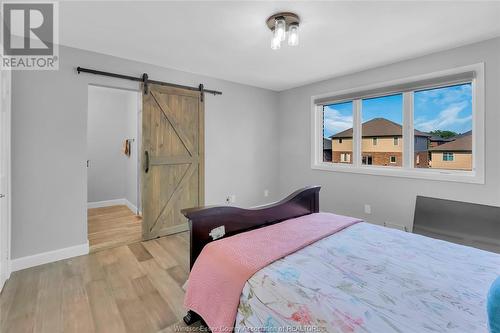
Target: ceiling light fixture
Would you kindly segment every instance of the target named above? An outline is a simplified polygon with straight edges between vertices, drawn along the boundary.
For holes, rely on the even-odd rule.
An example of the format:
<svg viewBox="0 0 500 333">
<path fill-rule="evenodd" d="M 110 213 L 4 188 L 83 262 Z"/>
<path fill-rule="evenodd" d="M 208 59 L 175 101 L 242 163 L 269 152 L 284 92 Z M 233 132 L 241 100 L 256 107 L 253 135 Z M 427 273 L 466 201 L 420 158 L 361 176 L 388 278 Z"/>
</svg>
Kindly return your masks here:
<svg viewBox="0 0 500 333">
<path fill-rule="evenodd" d="M 271 49 L 276 50 L 281 48 L 281 42 L 285 41 L 288 34 L 288 46 L 297 46 L 299 43 L 299 38 L 298 33 L 300 21 L 298 15 L 288 12 L 281 12 L 273 15 L 267 19 L 266 23 L 268 27 L 273 33 L 271 40 Z"/>
</svg>

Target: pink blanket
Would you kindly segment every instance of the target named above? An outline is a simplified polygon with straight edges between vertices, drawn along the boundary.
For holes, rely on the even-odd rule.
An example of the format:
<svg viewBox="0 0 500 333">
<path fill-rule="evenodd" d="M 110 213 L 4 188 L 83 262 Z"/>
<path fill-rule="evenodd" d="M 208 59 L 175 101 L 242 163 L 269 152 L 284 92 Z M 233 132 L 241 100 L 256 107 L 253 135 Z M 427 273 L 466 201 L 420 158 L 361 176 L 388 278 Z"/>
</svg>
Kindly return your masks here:
<svg viewBox="0 0 500 333">
<path fill-rule="evenodd" d="M 233 328 L 239 303 L 240 295 L 247 280 L 258 271 L 273 262 L 356 223 L 361 220 L 349 217 L 326 213 L 317 213 L 297 218 L 216 241 L 206 245 L 197 259 L 190 274 L 184 305 L 201 316 L 213 332 L 230 332 Z"/>
</svg>

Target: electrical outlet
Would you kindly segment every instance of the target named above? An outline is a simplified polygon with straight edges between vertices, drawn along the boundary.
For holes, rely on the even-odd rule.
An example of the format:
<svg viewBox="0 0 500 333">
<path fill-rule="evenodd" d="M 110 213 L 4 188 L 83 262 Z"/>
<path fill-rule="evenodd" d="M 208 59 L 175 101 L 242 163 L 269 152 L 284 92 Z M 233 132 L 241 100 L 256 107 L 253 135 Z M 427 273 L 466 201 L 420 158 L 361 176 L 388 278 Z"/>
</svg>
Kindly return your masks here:
<svg viewBox="0 0 500 333">
<path fill-rule="evenodd" d="M 364 205 L 364 210 L 365 214 L 371 214 L 371 205 L 367 204 Z"/>
<path fill-rule="evenodd" d="M 264 197 L 268 197 L 269 195 L 269 190 L 265 189 L 267 190 L 264 190 Z"/>
<path fill-rule="evenodd" d="M 229 194 L 226 198 L 226 204 L 228 204 L 235 203 L 236 201 L 236 195 L 232 194 L 230 196 Z"/>
</svg>

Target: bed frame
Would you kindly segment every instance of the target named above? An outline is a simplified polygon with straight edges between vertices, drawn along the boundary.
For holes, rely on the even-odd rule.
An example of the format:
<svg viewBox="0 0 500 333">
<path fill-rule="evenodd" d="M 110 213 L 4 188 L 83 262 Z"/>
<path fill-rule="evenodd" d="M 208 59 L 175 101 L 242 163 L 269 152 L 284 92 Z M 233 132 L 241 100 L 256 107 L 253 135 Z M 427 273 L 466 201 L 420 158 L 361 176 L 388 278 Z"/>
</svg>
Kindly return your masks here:
<svg viewBox="0 0 500 333">
<path fill-rule="evenodd" d="M 417 196 L 414 215 L 413 232 L 419 234 L 426 236 L 460 244 L 474 247 L 492 252 L 500 253 L 500 207 L 436 198 Z"/>
<path fill-rule="evenodd" d="M 190 208 L 181 210 L 181 213 L 188 218 L 190 231 L 190 268 L 192 268 L 197 258 L 200 254 L 205 245 L 215 240 L 235 235 L 240 233 L 278 223 L 293 218 L 319 212 L 319 196 L 320 186 L 311 186 L 300 189 L 294 192 L 284 199 L 280 201 L 270 204 L 248 209 L 228 206 L 217 206 Z M 184 318 L 185 324 L 190 325 L 201 319 L 199 315 L 189 310 L 187 314 Z"/>
</svg>

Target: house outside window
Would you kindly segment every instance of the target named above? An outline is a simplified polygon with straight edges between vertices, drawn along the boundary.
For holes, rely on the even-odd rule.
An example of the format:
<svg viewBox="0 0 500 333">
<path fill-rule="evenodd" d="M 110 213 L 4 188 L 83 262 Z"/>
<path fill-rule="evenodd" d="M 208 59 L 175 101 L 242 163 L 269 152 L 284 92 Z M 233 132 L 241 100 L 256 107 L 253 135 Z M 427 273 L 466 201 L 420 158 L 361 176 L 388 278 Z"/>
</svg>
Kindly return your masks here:
<svg viewBox="0 0 500 333">
<path fill-rule="evenodd" d="M 323 161 L 326 162 L 332 162 L 332 140 L 327 138 L 324 138 L 323 141 Z"/>
<path fill-rule="evenodd" d="M 476 64 L 389 82 L 375 84 L 368 86 L 312 97 L 313 109 L 313 143 L 312 168 L 325 170 L 428 179 L 484 183 L 484 109 L 484 64 Z M 322 130 L 324 137 L 332 141 L 332 160 L 329 165 L 318 163 L 318 157 L 321 152 L 317 133 Z"/>
</svg>

